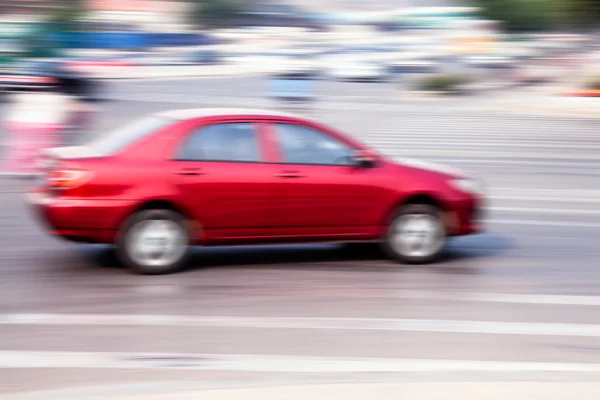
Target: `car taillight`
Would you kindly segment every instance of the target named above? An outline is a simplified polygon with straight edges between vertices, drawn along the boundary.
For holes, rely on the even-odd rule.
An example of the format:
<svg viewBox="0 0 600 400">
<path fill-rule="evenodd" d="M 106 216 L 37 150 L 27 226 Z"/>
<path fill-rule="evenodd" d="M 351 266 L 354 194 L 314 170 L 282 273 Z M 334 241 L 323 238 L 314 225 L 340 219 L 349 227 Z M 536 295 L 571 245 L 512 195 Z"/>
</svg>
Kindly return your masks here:
<svg viewBox="0 0 600 400">
<path fill-rule="evenodd" d="M 50 189 L 63 190 L 72 189 L 80 186 L 87 182 L 93 174 L 89 171 L 81 169 L 69 168 L 60 168 L 48 172 L 47 177 L 47 184 Z"/>
</svg>

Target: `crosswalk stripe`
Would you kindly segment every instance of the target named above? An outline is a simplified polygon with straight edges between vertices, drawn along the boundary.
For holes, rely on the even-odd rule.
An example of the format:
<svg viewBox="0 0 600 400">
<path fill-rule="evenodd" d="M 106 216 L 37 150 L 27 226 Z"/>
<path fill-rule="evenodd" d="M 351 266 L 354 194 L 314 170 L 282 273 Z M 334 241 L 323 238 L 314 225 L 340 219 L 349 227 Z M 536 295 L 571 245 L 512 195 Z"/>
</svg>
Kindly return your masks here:
<svg viewBox="0 0 600 400">
<path fill-rule="evenodd" d="M 496 361 L 384 358 L 332 357 L 277 355 L 173 353 L 83 352 L 53 351 L 0 351 L 0 368 L 83 368 L 106 369 L 160 369 L 230 371 L 281 372 L 295 373 L 386 372 L 541 372 L 555 372 L 600 373 L 600 363 L 561 363 L 539 362 Z"/>
<path fill-rule="evenodd" d="M 307 329 L 330 330 L 357 330 L 409 332 L 462 333 L 508 335 L 570 336 L 579 337 L 600 337 L 600 324 L 580 324 L 482 321 L 423 319 L 342 318 L 260 317 L 234 316 L 203 316 L 124 314 L 115 315 L 87 314 L 2 314 L 0 318 L 0 325 L 59 325 L 82 326 L 160 326 L 205 327 L 251 328 L 262 329 Z"/>
</svg>

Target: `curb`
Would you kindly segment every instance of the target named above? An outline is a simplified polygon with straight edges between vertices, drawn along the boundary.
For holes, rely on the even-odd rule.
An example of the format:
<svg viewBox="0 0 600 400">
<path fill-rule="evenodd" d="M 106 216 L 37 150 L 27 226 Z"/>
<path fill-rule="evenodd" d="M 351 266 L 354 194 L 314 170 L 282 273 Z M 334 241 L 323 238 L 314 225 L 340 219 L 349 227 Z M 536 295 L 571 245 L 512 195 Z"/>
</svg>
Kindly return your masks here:
<svg viewBox="0 0 600 400">
<path fill-rule="evenodd" d="M 458 99 L 470 99 L 475 102 L 471 104 L 461 103 L 461 107 L 482 110 L 504 111 L 516 114 L 566 116 L 588 118 L 600 118 L 600 105 L 589 97 L 571 97 L 551 95 L 543 96 L 522 96 L 516 95 L 515 100 L 507 99 L 485 99 L 469 97 L 469 93 L 452 93 L 420 91 L 399 91 L 397 97 L 398 100 L 428 101 Z M 587 99 L 588 104 L 580 104 L 586 102 Z"/>
<path fill-rule="evenodd" d="M 576 91 L 563 93 L 563 95 L 567 96 L 578 97 L 600 97 L 600 90 L 580 90 Z"/>
</svg>

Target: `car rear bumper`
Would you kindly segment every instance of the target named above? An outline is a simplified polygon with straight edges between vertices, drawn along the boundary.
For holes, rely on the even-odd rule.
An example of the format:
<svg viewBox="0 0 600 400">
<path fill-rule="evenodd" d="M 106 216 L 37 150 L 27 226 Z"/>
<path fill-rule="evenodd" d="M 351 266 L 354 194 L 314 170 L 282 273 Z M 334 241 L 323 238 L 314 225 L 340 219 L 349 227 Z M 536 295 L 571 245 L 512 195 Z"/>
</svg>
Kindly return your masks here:
<svg viewBox="0 0 600 400">
<path fill-rule="evenodd" d="M 27 201 L 37 220 L 53 234 L 71 241 L 94 243 L 113 243 L 119 226 L 129 210 L 133 205 L 133 201 L 65 198 L 55 197 L 38 189 L 27 194 Z"/>
</svg>

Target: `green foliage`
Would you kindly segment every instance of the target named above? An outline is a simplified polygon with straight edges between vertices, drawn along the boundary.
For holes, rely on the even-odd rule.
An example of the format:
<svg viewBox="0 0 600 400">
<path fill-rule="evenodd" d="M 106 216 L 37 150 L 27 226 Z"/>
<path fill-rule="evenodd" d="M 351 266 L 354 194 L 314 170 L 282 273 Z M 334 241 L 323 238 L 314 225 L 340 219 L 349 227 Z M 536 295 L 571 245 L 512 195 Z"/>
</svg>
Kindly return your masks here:
<svg viewBox="0 0 600 400">
<path fill-rule="evenodd" d="M 600 0 L 472 0 L 474 5 L 481 8 L 481 12 L 486 18 L 503 22 L 505 29 L 511 32 L 521 32 L 546 30 L 558 27 L 568 27 L 572 29 L 586 29 L 600 27 Z"/>
<path fill-rule="evenodd" d="M 192 0 L 192 6 L 190 18 L 192 19 L 193 24 L 206 28 L 219 27 L 230 23 L 240 16 L 241 16 L 245 9 L 243 0 Z"/>
<path fill-rule="evenodd" d="M 480 7 L 482 15 L 487 19 L 501 21 L 504 29 L 510 32 L 516 32 L 539 31 L 553 28 L 557 22 L 559 2 L 569 0 L 473 0 L 475 6 Z"/>
<path fill-rule="evenodd" d="M 423 78 L 418 81 L 416 86 L 418 90 L 427 91 L 454 92 L 459 90 L 471 80 L 466 75 L 452 74 L 433 74 L 435 75 L 430 75 Z"/>
<path fill-rule="evenodd" d="M 61 27 L 62 30 L 71 30 L 69 31 L 77 30 L 80 26 L 81 21 L 86 13 L 86 8 L 83 0 L 61 0 L 54 11 L 50 16 L 49 22 Z"/>
<path fill-rule="evenodd" d="M 600 0 L 557 0 L 559 3 L 559 13 L 561 17 L 561 21 L 571 28 L 576 29 L 584 29 L 600 27 Z"/>
</svg>

